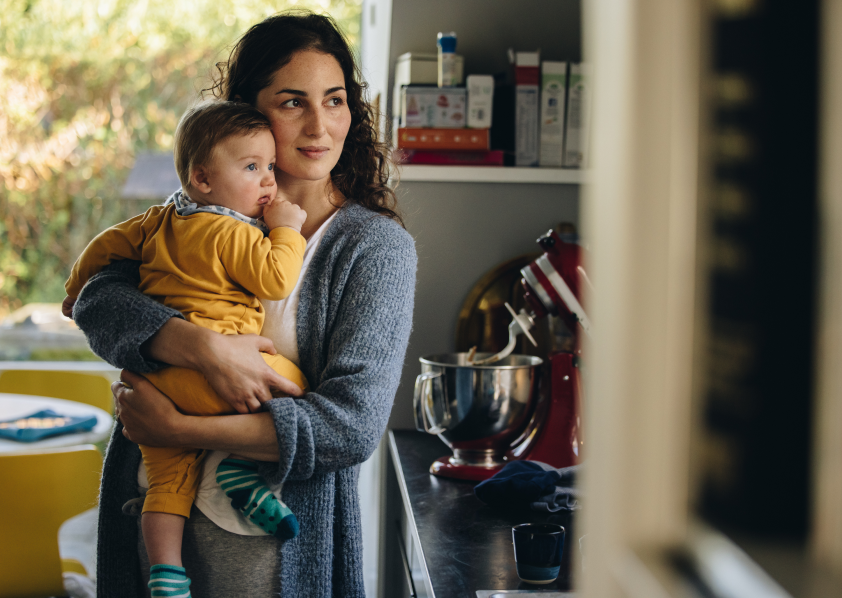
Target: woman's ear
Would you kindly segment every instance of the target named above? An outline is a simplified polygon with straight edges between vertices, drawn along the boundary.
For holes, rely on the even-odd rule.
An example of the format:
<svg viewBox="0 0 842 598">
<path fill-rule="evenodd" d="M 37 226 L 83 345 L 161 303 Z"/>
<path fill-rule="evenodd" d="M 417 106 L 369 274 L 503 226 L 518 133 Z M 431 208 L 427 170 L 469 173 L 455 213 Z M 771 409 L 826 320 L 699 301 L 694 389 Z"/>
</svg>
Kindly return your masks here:
<svg viewBox="0 0 842 598">
<path fill-rule="evenodd" d="M 209 173 L 206 167 L 202 166 L 196 166 L 191 170 L 190 182 L 192 187 L 202 193 L 207 194 L 211 192 L 211 187 L 209 179 Z"/>
</svg>

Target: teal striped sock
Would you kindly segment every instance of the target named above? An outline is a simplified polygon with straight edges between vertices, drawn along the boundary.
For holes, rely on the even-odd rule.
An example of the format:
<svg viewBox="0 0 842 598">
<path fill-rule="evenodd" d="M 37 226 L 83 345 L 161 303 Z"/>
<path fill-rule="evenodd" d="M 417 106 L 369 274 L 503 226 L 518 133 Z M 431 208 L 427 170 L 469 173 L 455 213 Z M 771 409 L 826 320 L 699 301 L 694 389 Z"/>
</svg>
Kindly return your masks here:
<svg viewBox="0 0 842 598">
<path fill-rule="evenodd" d="M 185 568 L 169 565 L 152 565 L 150 569 L 150 579 L 148 585 L 151 591 L 152 598 L 190 598 L 191 594 L 189 588 L 191 581 L 186 575 Z"/>
<path fill-rule="evenodd" d="M 217 481 L 231 501 L 232 505 L 269 534 L 284 539 L 291 539 L 298 535 L 299 529 L 297 519 L 288 507 L 275 497 L 257 471 L 255 462 L 245 460 L 228 458 L 223 460 L 217 468 L 216 473 Z"/>
</svg>

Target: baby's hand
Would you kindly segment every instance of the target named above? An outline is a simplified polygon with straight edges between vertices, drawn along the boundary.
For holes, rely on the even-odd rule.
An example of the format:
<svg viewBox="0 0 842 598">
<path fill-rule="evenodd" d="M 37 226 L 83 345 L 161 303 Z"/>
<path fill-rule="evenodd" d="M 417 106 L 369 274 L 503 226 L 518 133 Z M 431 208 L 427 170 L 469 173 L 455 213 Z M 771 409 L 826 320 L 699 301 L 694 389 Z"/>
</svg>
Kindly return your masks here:
<svg viewBox="0 0 842 598">
<path fill-rule="evenodd" d="M 307 216 L 306 212 L 297 205 L 281 199 L 276 199 L 264 208 L 264 221 L 270 229 L 285 226 L 300 232 Z"/>
<path fill-rule="evenodd" d="M 76 299 L 67 296 L 62 303 L 61 308 L 62 313 L 64 316 L 72 319 L 72 310 L 75 303 Z"/>
</svg>

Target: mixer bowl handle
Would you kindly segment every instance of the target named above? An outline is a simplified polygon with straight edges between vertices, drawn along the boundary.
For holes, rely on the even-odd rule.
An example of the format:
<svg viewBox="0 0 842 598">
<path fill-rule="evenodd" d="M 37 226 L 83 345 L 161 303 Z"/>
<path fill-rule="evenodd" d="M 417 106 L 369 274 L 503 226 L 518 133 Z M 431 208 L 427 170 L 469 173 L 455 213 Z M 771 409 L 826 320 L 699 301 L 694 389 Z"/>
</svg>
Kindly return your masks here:
<svg viewBox="0 0 842 598">
<path fill-rule="evenodd" d="M 449 411 L 443 397 L 438 397 L 442 404 L 441 412 L 443 416 L 441 421 L 437 420 L 435 405 L 437 397 L 432 388 L 432 381 L 442 376 L 442 372 L 424 372 L 416 377 L 414 392 L 414 400 L 415 422 L 417 430 L 432 434 L 439 434 L 445 431 L 449 425 L 450 421 Z"/>
</svg>

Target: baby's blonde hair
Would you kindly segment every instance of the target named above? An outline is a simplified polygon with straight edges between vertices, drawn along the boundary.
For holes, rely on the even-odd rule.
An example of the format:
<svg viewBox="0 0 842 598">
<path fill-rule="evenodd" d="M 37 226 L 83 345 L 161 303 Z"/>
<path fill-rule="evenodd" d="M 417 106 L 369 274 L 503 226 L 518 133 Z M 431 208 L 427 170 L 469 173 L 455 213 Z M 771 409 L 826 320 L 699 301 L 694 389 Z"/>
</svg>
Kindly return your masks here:
<svg viewBox="0 0 842 598">
<path fill-rule="evenodd" d="M 192 170 L 199 166 L 208 166 L 211 161 L 215 147 L 228 137 L 235 135 L 248 135 L 263 130 L 270 130 L 270 122 L 260 111 L 246 103 L 211 100 L 202 102 L 188 109 L 182 117 L 176 130 L 174 142 L 174 163 L 184 192 L 189 196 L 193 190 L 190 180 Z"/>
</svg>

